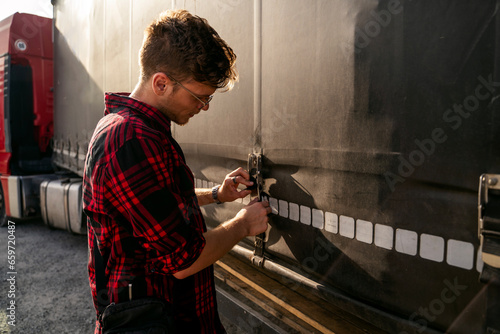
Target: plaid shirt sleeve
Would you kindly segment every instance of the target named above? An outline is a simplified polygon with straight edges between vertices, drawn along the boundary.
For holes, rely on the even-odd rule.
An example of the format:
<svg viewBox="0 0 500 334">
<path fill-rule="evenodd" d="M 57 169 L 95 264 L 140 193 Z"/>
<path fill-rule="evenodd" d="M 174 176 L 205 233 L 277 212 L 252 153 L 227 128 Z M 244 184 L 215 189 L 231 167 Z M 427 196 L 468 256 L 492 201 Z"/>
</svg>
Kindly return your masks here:
<svg viewBox="0 0 500 334">
<path fill-rule="evenodd" d="M 173 274 L 188 267 L 197 259 L 205 244 L 200 222 L 201 216 L 192 181 L 192 175 L 173 145 L 163 138 L 157 138 L 150 133 L 140 131 L 136 129 L 133 136 L 125 141 L 115 152 L 114 156 L 110 159 L 107 170 L 106 200 L 116 212 L 116 220 L 126 225 L 126 229 L 133 234 L 147 253 L 146 270 Z"/>
</svg>

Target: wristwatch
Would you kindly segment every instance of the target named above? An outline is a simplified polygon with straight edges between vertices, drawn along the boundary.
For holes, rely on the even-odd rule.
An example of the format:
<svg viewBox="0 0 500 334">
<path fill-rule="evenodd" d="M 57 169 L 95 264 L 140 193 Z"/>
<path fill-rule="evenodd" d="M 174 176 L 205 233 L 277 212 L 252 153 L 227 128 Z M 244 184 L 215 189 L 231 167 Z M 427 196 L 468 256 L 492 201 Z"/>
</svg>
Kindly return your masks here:
<svg viewBox="0 0 500 334">
<path fill-rule="evenodd" d="M 212 188 L 212 197 L 217 204 L 222 204 L 222 203 L 218 198 L 218 191 L 220 187 L 220 185 L 217 185 Z"/>
</svg>

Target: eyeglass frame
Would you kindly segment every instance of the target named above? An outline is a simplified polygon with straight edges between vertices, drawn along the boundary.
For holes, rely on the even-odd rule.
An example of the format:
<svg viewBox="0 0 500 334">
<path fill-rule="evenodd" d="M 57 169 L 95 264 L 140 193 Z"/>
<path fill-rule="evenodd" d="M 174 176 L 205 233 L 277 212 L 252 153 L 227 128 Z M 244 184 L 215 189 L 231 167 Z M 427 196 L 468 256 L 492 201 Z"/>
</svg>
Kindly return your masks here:
<svg viewBox="0 0 500 334">
<path fill-rule="evenodd" d="M 214 96 L 215 95 L 211 95 L 207 97 L 207 101 L 206 102 L 201 99 L 195 94 L 190 90 L 183 85 L 178 81 L 168 74 L 166 73 L 164 73 L 166 76 L 180 86 L 188 92 L 197 100 L 203 105 L 202 108 L 203 108 L 210 103 Z"/>
</svg>

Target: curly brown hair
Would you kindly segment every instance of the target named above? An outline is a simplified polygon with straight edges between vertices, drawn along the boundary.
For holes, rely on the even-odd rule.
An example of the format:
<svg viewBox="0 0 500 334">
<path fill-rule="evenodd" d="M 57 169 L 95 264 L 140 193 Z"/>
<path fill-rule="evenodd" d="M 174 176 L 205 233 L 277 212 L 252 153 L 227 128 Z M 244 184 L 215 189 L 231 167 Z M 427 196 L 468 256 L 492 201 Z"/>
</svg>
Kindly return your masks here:
<svg viewBox="0 0 500 334">
<path fill-rule="evenodd" d="M 157 20 L 153 21 L 146 29 L 142 46 L 139 54 L 141 73 L 141 81 L 146 82 L 154 73 L 163 72 L 179 81 L 183 81 L 190 78 L 215 88 L 224 88 L 229 91 L 238 79 L 238 74 L 235 66 L 236 56 L 233 51 L 212 27 L 208 24 L 207 20 L 191 14 L 187 10 L 163 11 Z"/>
</svg>

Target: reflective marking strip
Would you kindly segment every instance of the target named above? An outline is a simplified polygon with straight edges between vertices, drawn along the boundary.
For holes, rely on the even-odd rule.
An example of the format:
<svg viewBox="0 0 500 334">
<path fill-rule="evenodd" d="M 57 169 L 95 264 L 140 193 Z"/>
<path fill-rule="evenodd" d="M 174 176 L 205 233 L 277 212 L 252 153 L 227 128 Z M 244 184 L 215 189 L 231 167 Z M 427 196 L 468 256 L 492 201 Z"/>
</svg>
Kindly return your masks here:
<svg viewBox="0 0 500 334">
<path fill-rule="evenodd" d="M 355 235 L 355 231 L 354 218 L 340 215 L 340 219 L 339 226 L 339 231 L 340 235 L 353 239 Z"/>
<path fill-rule="evenodd" d="M 359 241 L 370 244 L 373 242 L 373 225 L 371 222 L 359 219 L 356 222 L 356 239 Z"/>
<path fill-rule="evenodd" d="M 276 215 L 279 213 L 278 208 L 278 200 L 274 198 L 269 198 L 269 203 L 272 210 L 272 213 Z"/>
<path fill-rule="evenodd" d="M 420 256 L 425 259 L 427 259 L 438 262 L 442 262 L 444 260 L 445 246 L 445 242 L 442 237 L 426 234 L 420 234 Z"/>
<path fill-rule="evenodd" d="M 394 249 L 393 248 L 394 231 L 392 227 L 390 226 L 385 225 L 381 224 L 376 224 L 375 227 L 375 238 L 374 242 L 376 246 L 390 250 Z"/>
<path fill-rule="evenodd" d="M 274 198 L 268 198 L 274 214 L 281 216 L 295 222 L 299 222 L 327 232 L 369 244 L 388 250 L 395 250 L 400 253 L 413 256 L 419 255 L 423 259 L 442 263 L 446 257 L 446 264 L 468 270 L 473 268 L 475 263 L 478 272 L 482 271 L 483 263 L 480 250 L 474 251 L 474 245 L 470 242 L 451 239 L 447 240 L 445 245 L 445 239 L 439 236 L 423 233 L 419 236 L 417 232 L 404 229 L 396 229 L 384 224 L 373 224 L 372 222 L 317 209 L 291 202 Z M 205 180 L 195 179 L 196 187 L 209 188 L 216 184 Z M 250 195 L 245 198 L 237 201 L 245 205 L 250 202 Z"/>
<path fill-rule="evenodd" d="M 323 229 L 324 227 L 324 218 L 323 211 L 316 209 L 312 209 L 312 226 L 319 229 Z"/>
<path fill-rule="evenodd" d="M 298 204 L 294 203 L 289 203 L 289 217 L 290 219 L 295 221 L 299 221 L 300 217 L 299 212 L 299 208 Z"/>
<path fill-rule="evenodd" d="M 474 246 L 470 243 L 452 239 L 449 239 L 448 242 L 447 263 L 451 265 L 465 269 L 472 269 L 474 261 Z"/>
<path fill-rule="evenodd" d="M 338 233 L 338 215 L 330 212 L 325 212 L 325 229 L 327 232 L 336 233 L 334 234 Z"/>
<path fill-rule="evenodd" d="M 300 222 L 307 225 L 311 225 L 311 210 L 310 208 L 306 206 L 300 205 Z"/>
<path fill-rule="evenodd" d="M 478 272 L 482 272 L 484 264 L 484 263 L 482 259 L 482 249 L 483 248 L 479 247 L 477 252 L 476 263 L 476 269 Z"/>
<path fill-rule="evenodd" d="M 288 218 L 288 204 L 287 202 L 283 200 L 279 200 L 279 215 L 283 217 Z"/>
<path fill-rule="evenodd" d="M 417 255 L 418 238 L 418 234 L 416 232 L 403 229 L 396 229 L 396 240 L 395 247 L 396 251 L 410 255 Z"/>
</svg>

